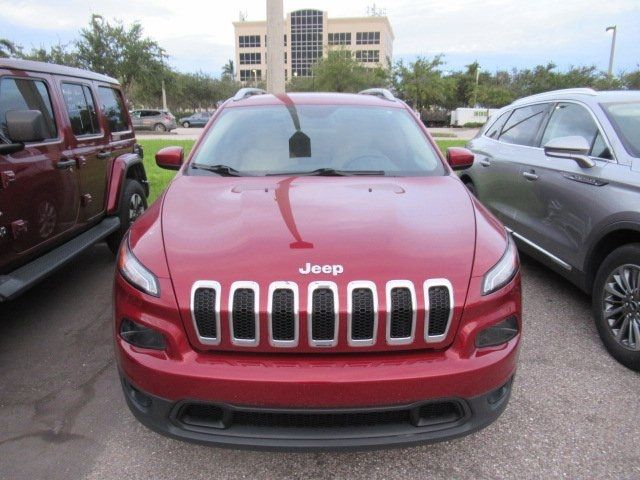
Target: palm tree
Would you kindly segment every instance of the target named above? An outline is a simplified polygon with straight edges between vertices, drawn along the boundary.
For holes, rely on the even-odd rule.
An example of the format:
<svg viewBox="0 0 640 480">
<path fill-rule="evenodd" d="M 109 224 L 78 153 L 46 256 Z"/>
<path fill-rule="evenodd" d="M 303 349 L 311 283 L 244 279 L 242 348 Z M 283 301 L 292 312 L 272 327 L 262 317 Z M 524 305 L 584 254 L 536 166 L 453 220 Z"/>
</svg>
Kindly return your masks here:
<svg viewBox="0 0 640 480">
<path fill-rule="evenodd" d="M 21 49 L 18 45 L 8 39 L 0 38 L 0 58 L 5 58 L 17 55 Z"/>
<path fill-rule="evenodd" d="M 223 66 L 222 73 L 223 76 L 233 78 L 235 75 L 235 70 L 234 61 L 232 60 L 228 60 L 228 62 Z"/>
</svg>

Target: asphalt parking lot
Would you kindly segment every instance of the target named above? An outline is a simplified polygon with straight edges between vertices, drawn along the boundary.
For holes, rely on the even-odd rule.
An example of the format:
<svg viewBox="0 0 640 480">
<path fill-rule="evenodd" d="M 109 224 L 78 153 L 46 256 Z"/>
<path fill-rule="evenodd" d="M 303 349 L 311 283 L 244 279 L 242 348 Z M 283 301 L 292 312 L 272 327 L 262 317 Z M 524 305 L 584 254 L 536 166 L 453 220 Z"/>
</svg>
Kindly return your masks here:
<svg viewBox="0 0 640 480">
<path fill-rule="evenodd" d="M 588 298 L 534 261 L 523 258 L 525 336 L 513 396 L 505 413 L 496 423 L 474 435 L 446 443 L 385 451 L 293 454 L 226 450 L 174 441 L 150 432 L 133 418 L 127 409 L 121 393 L 113 357 L 110 328 L 113 258 L 105 245 L 99 245 L 20 298 L 0 306 L 0 479 L 103 479 L 118 478 L 147 479 L 316 478 L 408 479 L 419 478 L 640 478 L 640 376 L 616 363 L 601 346 L 592 322 Z"/>
</svg>

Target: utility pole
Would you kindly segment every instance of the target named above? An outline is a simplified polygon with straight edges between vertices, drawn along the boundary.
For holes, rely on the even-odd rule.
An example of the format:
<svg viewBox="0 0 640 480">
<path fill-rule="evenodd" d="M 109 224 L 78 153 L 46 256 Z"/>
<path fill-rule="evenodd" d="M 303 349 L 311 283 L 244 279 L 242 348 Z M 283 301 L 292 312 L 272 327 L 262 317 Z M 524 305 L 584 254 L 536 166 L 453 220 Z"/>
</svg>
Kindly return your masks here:
<svg viewBox="0 0 640 480">
<path fill-rule="evenodd" d="M 611 49 L 610 54 L 608 72 L 610 78 L 613 74 L 613 65 L 615 50 L 617 27 L 615 24 L 614 26 L 610 26 L 606 28 L 606 32 L 610 32 L 611 31 L 613 32 L 612 36 Z"/>
<path fill-rule="evenodd" d="M 472 107 L 475 108 L 477 104 L 477 97 L 479 81 L 480 72 L 480 68 L 481 67 L 477 66 L 476 71 L 476 75 L 474 93 L 474 99 Z"/>
<path fill-rule="evenodd" d="M 164 56 L 165 54 L 163 49 L 160 49 L 161 71 L 162 78 L 161 80 L 162 102 L 162 107 L 164 111 L 168 110 L 167 105 L 166 90 L 165 85 L 164 74 L 165 76 L 164 65 Z"/>
<path fill-rule="evenodd" d="M 284 66 L 284 23 L 283 0 L 266 0 L 267 12 L 267 59 L 267 88 L 268 92 L 276 95 L 285 93 Z"/>
</svg>

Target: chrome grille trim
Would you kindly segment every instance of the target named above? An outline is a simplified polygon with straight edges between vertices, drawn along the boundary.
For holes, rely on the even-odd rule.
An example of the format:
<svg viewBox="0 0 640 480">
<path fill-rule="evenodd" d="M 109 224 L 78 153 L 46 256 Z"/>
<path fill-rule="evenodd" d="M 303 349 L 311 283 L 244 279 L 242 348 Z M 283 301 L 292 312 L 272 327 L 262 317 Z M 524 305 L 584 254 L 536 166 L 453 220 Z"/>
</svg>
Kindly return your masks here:
<svg viewBox="0 0 640 480">
<path fill-rule="evenodd" d="M 269 286 L 268 295 L 268 310 L 269 344 L 274 347 L 294 348 L 294 347 L 298 346 L 299 340 L 299 290 L 298 286 L 295 282 L 287 281 L 278 281 L 272 282 Z M 279 289 L 287 289 L 293 292 L 294 331 L 294 340 L 275 340 L 273 337 L 272 311 L 273 313 L 273 298 L 274 292 Z"/>
<path fill-rule="evenodd" d="M 442 278 L 437 279 L 430 279 L 425 281 L 423 285 L 423 291 L 425 302 L 425 325 L 424 338 L 426 343 L 435 343 L 443 341 L 447 336 L 453 316 L 454 306 L 453 287 L 449 280 Z M 444 333 L 439 335 L 429 335 L 430 306 L 429 291 L 430 287 L 443 287 L 447 288 L 449 295 L 449 315 Z"/>
<path fill-rule="evenodd" d="M 228 313 L 229 328 L 232 344 L 239 346 L 255 346 L 259 345 L 260 339 L 259 308 L 259 284 L 252 281 L 237 281 L 232 283 L 229 294 Z M 246 339 L 236 338 L 234 334 L 233 319 L 233 303 L 235 292 L 239 289 L 248 289 L 253 290 L 254 296 L 254 310 L 255 332 L 255 339 Z"/>
<path fill-rule="evenodd" d="M 334 282 L 326 281 L 317 281 L 311 282 L 308 286 L 307 307 L 307 319 L 308 341 L 310 346 L 315 347 L 332 347 L 337 345 L 339 328 L 339 298 L 337 286 Z M 332 340 L 313 340 L 313 333 L 312 315 L 313 305 L 313 292 L 317 289 L 330 289 L 333 295 L 334 307 L 334 334 Z"/>
<path fill-rule="evenodd" d="M 416 321 L 416 311 L 417 307 L 415 290 L 414 285 L 410 280 L 393 280 L 386 283 L 386 305 L 387 309 L 386 322 L 386 336 L 387 344 L 392 345 L 404 345 L 413 343 L 415 337 Z M 391 293 L 393 288 L 406 288 L 410 291 L 412 303 L 413 315 L 412 313 L 411 335 L 408 337 L 391 337 L 392 304 Z"/>
<path fill-rule="evenodd" d="M 374 282 L 361 280 L 363 281 L 350 281 L 347 287 L 347 336 L 348 344 L 353 347 L 368 346 L 376 344 L 378 323 L 378 299 L 376 286 Z M 371 339 L 353 339 L 352 336 L 353 296 L 353 290 L 362 288 L 371 290 L 373 298 L 373 310 L 374 314 L 373 327 L 373 334 Z"/>
<path fill-rule="evenodd" d="M 194 330 L 200 342 L 205 345 L 219 345 L 221 337 L 220 321 L 221 301 L 221 287 L 220 283 L 215 281 L 201 280 L 194 283 L 191 289 L 190 298 L 190 303 L 191 317 Z M 216 337 L 207 337 L 201 336 L 196 319 L 195 312 L 195 306 L 194 304 L 196 291 L 201 288 L 206 288 L 215 290 L 216 294 L 215 304 L 216 322 Z"/>
</svg>

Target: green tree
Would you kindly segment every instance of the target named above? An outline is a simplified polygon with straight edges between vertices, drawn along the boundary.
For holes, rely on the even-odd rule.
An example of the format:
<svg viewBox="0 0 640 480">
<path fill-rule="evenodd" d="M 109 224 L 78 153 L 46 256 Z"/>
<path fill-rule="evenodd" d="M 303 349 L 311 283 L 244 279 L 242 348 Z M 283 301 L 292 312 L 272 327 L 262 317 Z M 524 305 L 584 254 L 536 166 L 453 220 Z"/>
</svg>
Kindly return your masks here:
<svg viewBox="0 0 640 480">
<path fill-rule="evenodd" d="M 22 51 L 22 47 L 11 41 L 7 39 L 0 38 L 0 58 L 6 58 L 14 56 L 19 56 L 20 52 Z"/>
<path fill-rule="evenodd" d="M 79 59 L 76 52 L 69 47 L 69 45 L 62 44 L 58 44 L 47 49 L 43 46 L 37 48 L 33 48 L 29 53 L 21 55 L 26 59 L 75 67 L 82 67 L 83 65 Z"/>
<path fill-rule="evenodd" d="M 438 55 L 432 58 L 419 57 L 412 63 L 406 64 L 401 60 L 396 63 L 393 74 L 393 85 L 398 95 L 417 109 L 430 108 L 443 105 L 449 92 L 451 84 L 443 80 L 441 68 L 444 64 L 442 55 Z"/>
<path fill-rule="evenodd" d="M 356 92 L 366 88 L 377 87 L 384 87 L 389 85 L 389 71 L 379 66 L 367 67 L 357 60 L 346 50 L 330 50 L 325 57 L 319 60 L 313 68 L 312 89 L 316 91 L 337 92 Z M 302 82 L 302 80 L 294 80 L 294 82 Z"/>
<path fill-rule="evenodd" d="M 234 61 L 230 59 L 229 59 L 227 63 L 223 66 L 222 71 L 222 77 L 229 78 L 235 78 L 235 68 Z"/>
<path fill-rule="evenodd" d="M 78 58 L 82 65 L 91 70 L 118 78 L 127 94 L 131 93 L 134 82 L 140 81 L 146 77 L 164 73 L 163 62 L 166 55 L 157 42 L 143 35 L 143 27 L 137 22 L 126 29 L 121 22 L 111 23 L 104 19 L 101 15 L 93 14 L 88 27 L 81 30 L 80 37 L 76 44 Z M 161 77 L 154 77 L 160 82 Z"/>
</svg>

